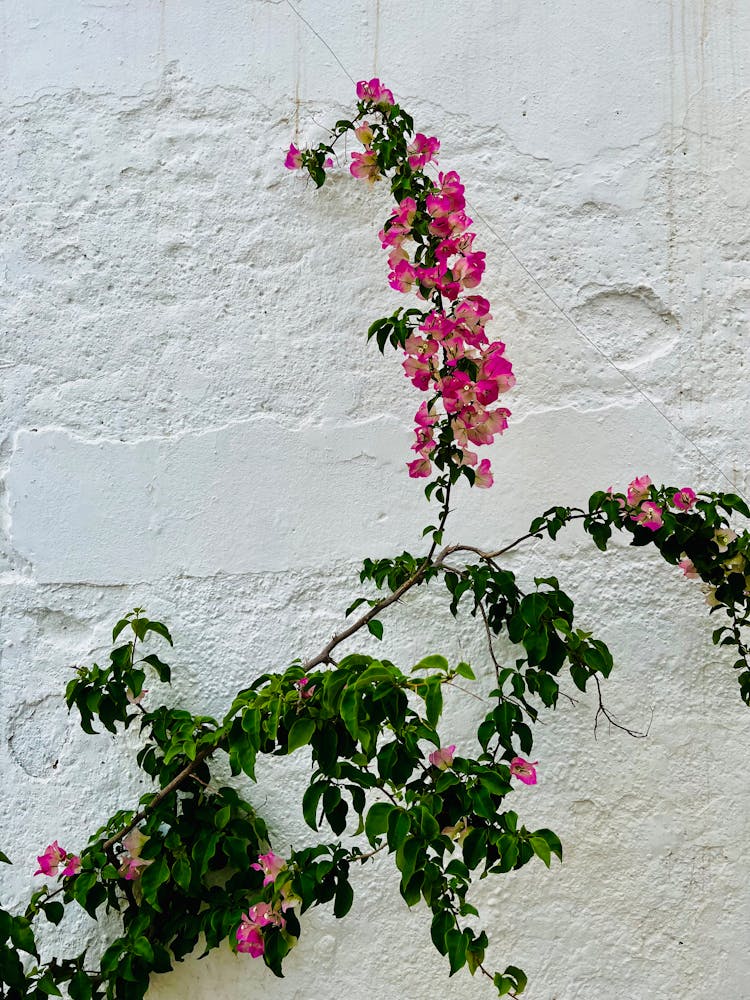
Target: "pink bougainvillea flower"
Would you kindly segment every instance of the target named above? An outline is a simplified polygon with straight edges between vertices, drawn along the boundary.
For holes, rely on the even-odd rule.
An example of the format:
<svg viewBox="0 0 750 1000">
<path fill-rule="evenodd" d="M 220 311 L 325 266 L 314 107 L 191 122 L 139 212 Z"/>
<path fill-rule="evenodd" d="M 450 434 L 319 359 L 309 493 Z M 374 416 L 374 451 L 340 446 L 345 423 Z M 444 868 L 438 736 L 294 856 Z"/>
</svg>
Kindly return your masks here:
<svg viewBox="0 0 750 1000">
<path fill-rule="evenodd" d="M 687 557 L 685 557 L 679 561 L 678 565 L 682 570 L 684 577 L 688 579 L 699 579 L 699 574 L 692 561 Z"/>
<path fill-rule="evenodd" d="M 396 266 L 393 271 L 389 276 L 389 283 L 391 287 L 400 292 L 405 293 L 409 292 L 417 279 L 417 272 L 414 266 L 402 259 Z"/>
<path fill-rule="evenodd" d="M 438 139 L 434 137 L 427 137 L 421 133 L 417 133 L 411 143 L 407 145 L 408 161 L 410 167 L 414 170 L 420 169 L 428 163 L 432 161 L 436 162 L 436 156 L 440 147 L 440 143 Z"/>
<path fill-rule="evenodd" d="M 362 153 L 356 152 L 352 153 L 352 162 L 350 166 L 350 172 L 356 178 L 365 180 L 371 185 L 381 178 L 377 162 L 376 154 L 371 149 L 365 149 Z"/>
<path fill-rule="evenodd" d="M 422 428 L 428 428 L 432 427 L 437 423 L 439 419 L 438 415 L 428 409 L 427 403 L 423 401 L 415 415 L 415 423 Z"/>
<path fill-rule="evenodd" d="M 80 857 L 72 855 L 68 855 L 67 862 L 61 873 L 63 877 L 76 875 L 81 871 L 81 861 Z"/>
<path fill-rule="evenodd" d="M 122 843 L 125 850 L 131 857 L 140 857 L 141 851 L 145 844 L 150 838 L 146 835 L 136 826 L 123 838 Z"/>
<path fill-rule="evenodd" d="M 652 484 L 651 478 L 647 475 L 635 478 L 628 486 L 627 491 L 627 497 L 628 503 L 632 506 L 636 506 L 649 495 L 649 488 Z"/>
<path fill-rule="evenodd" d="M 663 510 L 655 503 L 651 501 L 644 501 L 636 512 L 631 515 L 631 519 L 652 531 L 656 531 L 663 526 Z"/>
<path fill-rule="evenodd" d="M 730 543 L 738 537 L 735 532 L 728 528 L 720 528 L 714 530 L 714 540 L 718 546 L 720 551 L 725 551 Z"/>
<path fill-rule="evenodd" d="M 476 468 L 474 485 L 479 488 L 489 488 L 493 485 L 494 480 L 490 470 L 491 466 L 489 459 L 483 459 Z"/>
<path fill-rule="evenodd" d="M 357 138 L 364 146 L 369 148 L 374 137 L 374 133 L 371 125 L 367 121 L 363 121 L 354 131 Z"/>
<path fill-rule="evenodd" d="M 523 783 L 529 785 L 537 784 L 537 779 L 536 766 L 538 762 L 530 762 L 521 757 L 516 756 L 510 761 L 510 769 L 511 775 L 516 777 Z"/>
<path fill-rule="evenodd" d="M 454 753 L 457 745 L 450 745 L 450 746 L 438 749 L 432 752 L 427 756 L 432 765 L 441 770 L 445 770 L 452 767 Z"/>
<path fill-rule="evenodd" d="M 256 923 L 252 922 L 247 914 L 243 914 L 241 923 L 236 932 L 237 946 L 237 952 L 248 954 L 254 958 L 260 957 L 264 954 L 265 948 L 265 943 L 260 926 Z"/>
<path fill-rule="evenodd" d="M 292 142 L 287 153 L 284 164 L 287 169 L 299 169 L 303 166 L 302 157 L 302 152 Z"/>
<path fill-rule="evenodd" d="M 148 694 L 148 689 L 142 689 L 140 693 L 136 696 L 131 689 L 128 688 L 126 694 L 127 699 L 129 703 L 133 704 L 140 705 L 142 701 L 146 694 Z"/>
<path fill-rule="evenodd" d="M 68 856 L 67 852 L 61 848 L 56 840 L 46 848 L 42 855 L 37 857 L 39 868 L 33 874 L 38 875 L 54 876 L 57 875 L 61 864 Z"/>
<path fill-rule="evenodd" d="M 118 873 L 128 881 L 133 881 L 139 878 L 142 874 L 144 869 L 152 864 L 152 860 L 147 860 L 140 857 L 123 854 L 121 857 L 121 863 Z"/>
<path fill-rule="evenodd" d="M 394 105 L 394 100 L 393 93 L 388 89 L 384 87 L 378 78 L 374 78 L 368 81 L 359 81 L 356 85 L 356 90 L 357 96 L 360 101 L 372 102 L 381 107 L 388 107 Z"/>
<path fill-rule="evenodd" d="M 686 511 L 692 508 L 696 501 L 696 493 L 690 488 L 683 488 L 672 496 L 673 504 L 682 511 Z"/>
<path fill-rule="evenodd" d="M 310 686 L 310 678 L 306 677 L 303 677 L 294 682 L 294 685 L 297 689 L 301 698 L 305 700 L 311 698 L 315 690 L 315 686 Z"/>
<path fill-rule="evenodd" d="M 428 458 L 424 457 L 407 463 L 410 478 L 425 478 L 430 476 L 432 472 L 432 465 Z"/>
<path fill-rule="evenodd" d="M 286 922 L 282 914 L 273 908 L 269 903 L 261 901 L 249 908 L 247 913 L 242 914 L 242 921 L 236 933 L 237 945 L 237 951 L 241 953 L 249 953 L 253 958 L 264 955 L 265 944 L 262 932 L 263 927 L 271 925 L 283 928 Z"/>
<path fill-rule="evenodd" d="M 255 870 L 264 872 L 264 877 L 263 886 L 273 883 L 281 870 L 285 868 L 287 862 L 283 859 L 275 854 L 271 851 L 258 857 L 258 863 L 253 863 L 250 867 Z"/>
</svg>

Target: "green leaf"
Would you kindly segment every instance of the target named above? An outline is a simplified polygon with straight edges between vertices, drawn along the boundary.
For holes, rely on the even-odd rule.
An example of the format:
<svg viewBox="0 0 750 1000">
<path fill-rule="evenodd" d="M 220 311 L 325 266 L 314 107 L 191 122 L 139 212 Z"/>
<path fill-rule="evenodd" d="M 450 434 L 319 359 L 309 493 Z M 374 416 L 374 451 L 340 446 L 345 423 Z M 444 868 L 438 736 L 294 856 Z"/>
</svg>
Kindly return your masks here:
<svg viewBox="0 0 750 1000">
<path fill-rule="evenodd" d="M 321 797 L 328 786 L 326 782 L 317 782 L 310 785 L 304 792 L 302 803 L 303 816 L 308 826 L 317 832 L 317 815 L 319 802 Z"/>
<path fill-rule="evenodd" d="M 287 741 L 287 752 L 290 754 L 299 748 L 308 744 L 316 728 L 314 720 L 307 718 L 300 718 L 295 721 L 290 730 Z"/>
<path fill-rule="evenodd" d="M 346 727 L 353 739 L 358 739 L 359 735 L 359 729 L 358 718 L 360 702 L 360 697 L 358 692 L 353 686 L 349 686 L 344 689 L 342 697 L 339 711 Z"/>
<path fill-rule="evenodd" d="M 529 842 L 535 854 L 542 860 L 545 865 L 549 868 L 551 863 L 551 854 L 549 845 L 545 839 L 538 837 L 531 837 Z"/>
<path fill-rule="evenodd" d="M 162 856 L 157 859 L 143 871 L 140 882 L 144 898 L 154 905 L 159 887 L 169 879 L 170 872 L 166 859 Z"/>
<path fill-rule="evenodd" d="M 376 838 L 386 832 L 388 824 L 388 819 L 390 814 L 393 810 L 394 806 L 386 802 L 377 802 L 370 807 L 365 820 L 365 833 L 370 843 L 374 846 Z"/>
<path fill-rule="evenodd" d="M 62 994 L 48 973 L 36 982 L 36 988 L 48 996 L 57 996 L 61 998 Z"/>
<path fill-rule="evenodd" d="M 470 665 L 464 662 L 460 662 L 455 669 L 456 673 L 465 678 L 471 680 L 476 680 L 476 676 Z"/>
<path fill-rule="evenodd" d="M 152 631 L 166 639 L 171 646 L 173 646 L 173 641 L 167 626 L 160 622 L 154 621 L 148 621 L 144 631 Z"/>
<path fill-rule="evenodd" d="M 523 619 L 528 626 L 536 626 L 549 607 L 546 597 L 540 593 L 533 593 L 525 595 L 520 604 L 520 612 Z"/>
<path fill-rule="evenodd" d="M 52 901 L 41 905 L 47 919 L 52 923 L 56 925 L 60 923 L 64 915 L 64 905 L 58 901 Z"/>
<path fill-rule="evenodd" d="M 115 642 L 124 629 L 127 627 L 130 622 L 130 618 L 124 618 L 119 620 L 116 624 L 113 629 L 112 636 L 112 641 Z"/>
<path fill-rule="evenodd" d="M 15 947 L 31 955 L 36 955 L 36 949 L 34 935 L 29 922 L 26 918 L 20 916 L 13 919 L 11 926 L 10 933 L 11 941 Z"/>
<path fill-rule="evenodd" d="M 344 917 L 350 910 L 353 902 L 353 891 L 350 883 L 347 878 L 340 877 L 338 881 L 334 901 L 334 913 L 335 917 L 340 918 Z"/>
<path fill-rule="evenodd" d="M 410 832 L 410 823 L 409 814 L 404 810 L 400 808 L 394 808 L 388 816 L 387 823 L 387 839 L 389 851 L 394 852 L 404 843 Z"/>
<path fill-rule="evenodd" d="M 182 889 L 187 892 L 189 888 L 191 880 L 192 872 L 191 866 L 185 857 L 179 857 L 172 866 L 172 877 L 176 884 Z"/>
<path fill-rule="evenodd" d="M 149 664 L 155 670 L 160 681 L 164 683 L 169 683 L 171 678 L 171 668 L 165 663 L 155 654 L 150 654 L 142 658 L 142 662 Z"/>
<path fill-rule="evenodd" d="M 145 937 L 139 937 L 134 940 L 131 945 L 131 949 L 132 953 L 146 960 L 147 962 L 152 963 L 154 959 L 154 954 L 152 946 Z"/>
<path fill-rule="evenodd" d="M 450 966 L 450 976 L 454 975 L 466 962 L 467 941 L 463 933 L 454 928 L 448 931 L 446 935 L 446 945 Z"/>
<path fill-rule="evenodd" d="M 68 990 L 71 1000 L 92 1000 L 92 986 L 89 978 L 83 970 L 78 970 L 73 976 L 68 986 Z"/>
<path fill-rule="evenodd" d="M 447 659 L 440 655 L 430 655 L 420 660 L 412 669 L 412 672 L 423 670 L 446 672 L 449 670 L 449 664 Z"/>
<path fill-rule="evenodd" d="M 11 861 L 6 854 L 1 851 L 0 852 L 0 863 L 4 863 L 9 865 L 13 863 Z"/>
<path fill-rule="evenodd" d="M 383 633 L 383 623 L 376 619 L 372 619 L 367 623 L 367 627 L 370 633 L 378 639 L 382 641 Z"/>
<path fill-rule="evenodd" d="M 525 973 L 520 968 L 510 965 L 504 970 L 504 975 L 510 977 L 515 981 L 514 986 L 516 994 L 524 991 L 528 981 Z"/>
<path fill-rule="evenodd" d="M 451 913 L 447 910 L 439 910 L 434 916 L 431 925 L 431 937 L 435 947 L 442 956 L 447 953 L 446 937 L 449 931 L 455 928 L 455 919 Z"/>
<path fill-rule="evenodd" d="M 430 678 L 427 683 L 427 691 L 425 697 L 425 708 L 428 723 L 432 726 L 436 726 L 441 716 L 443 705 L 443 698 L 440 680 Z"/>
</svg>

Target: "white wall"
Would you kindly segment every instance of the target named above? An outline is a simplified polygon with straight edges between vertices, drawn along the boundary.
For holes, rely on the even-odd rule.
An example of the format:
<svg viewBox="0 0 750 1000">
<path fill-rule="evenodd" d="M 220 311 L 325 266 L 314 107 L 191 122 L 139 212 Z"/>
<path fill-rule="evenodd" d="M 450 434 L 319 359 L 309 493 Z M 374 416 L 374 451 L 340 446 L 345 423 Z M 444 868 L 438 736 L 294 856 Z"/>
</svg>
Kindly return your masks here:
<svg viewBox="0 0 750 1000">
<path fill-rule="evenodd" d="M 353 79 L 378 74 L 442 147 L 441 165 L 461 172 L 488 264 L 484 288 L 518 374 L 511 429 L 492 450 L 497 485 L 485 495 L 463 493 L 451 538 L 491 543 L 512 539 L 548 502 L 581 502 L 593 489 L 624 485 L 636 474 L 696 487 L 748 489 L 747 390 L 750 8 L 740 0 L 460 0 L 451 4 L 416 0 L 256 0 L 4 0 L 0 3 L 3 197 L 0 204 L 3 499 L 0 844 L 18 863 L 1 873 L 3 900 L 18 903 L 30 892 L 35 855 L 54 837 L 73 849 L 111 808 L 130 805 L 142 789 L 122 740 L 83 737 L 60 699 L 72 665 L 105 655 L 109 628 L 120 612 L 139 603 L 174 628 L 175 696 L 193 709 L 220 712 L 251 676 L 320 649 L 352 595 L 359 559 L 411 547 L 429 512 L 404 470 L 415 398 L 395 356 L 381 357 L 362 337 L 370 321 L 403 301 L 388 289 L 376 233 L 388 208 L 386 191 L 368 191 L 344 173 L 319 193 L 281 166 L 290 137 L 311 141 L 353 103 Z M 614 714 L 637 728 L 652 724 L 647 741 L 593 730 L 594 701 L 562 707 L 536 734 L 541 783 L 517 796 L 527 824 L 550 825 L 565 841 L 566 863 L 548 873 L 539 865 L 482 883 L 477 893 L 492 939 L 491 964 L 525 966 L 532 1000 L 670 1000 L 677 996 L 750 997 L 747 765 L 750 724 L 726 656 L 714 650 L 701 593 L 650 553 L 617 548 L 603 557 L 575 533 L 519 552 L 509 563 L 523 578 L 555 570 L 576 599 L 580 618 L 611 644 L 619 665 L 606 693 Z M 451 980 L 429 941 L 427 914 L 402 905 L 390 858 L 362 872 L 353 912 L 343 923 L 311 912 L 283 982 L 249 958 L 224 953 L 184 967 L 152 987 L 155 998 L 383 998 L 482 997 L 493 991 L 464 972 Z M 451 622 L 439 594 L 417 593 L 388 619 L 383 650 L 405 666 L 429 650 L 470 657 L 486 679 L 487 661 L 472 621 Z M 299 810 L 305 763 L 272 764 L 252 796 L 268 817 L 280 852 L 306 835 Z M 698 447 L 693 447 L 582 337 L 518 264 L 508 246 L 577 324 Z M 449 704 L 445 740 L 462 744 L 483 707 L 459 696 Z M 62 924 L 59 940 L 99 933 L 83 918 Z"/>
</svg>

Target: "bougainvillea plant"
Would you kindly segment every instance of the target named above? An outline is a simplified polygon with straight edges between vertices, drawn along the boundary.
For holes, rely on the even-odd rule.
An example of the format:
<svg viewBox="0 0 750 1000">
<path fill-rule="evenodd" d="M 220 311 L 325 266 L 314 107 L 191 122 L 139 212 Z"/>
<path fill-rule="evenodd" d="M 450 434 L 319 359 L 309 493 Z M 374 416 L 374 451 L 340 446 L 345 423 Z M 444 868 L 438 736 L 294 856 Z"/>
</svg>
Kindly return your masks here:
<svg viewBox="0 0 750 1000">
<path fill-rule="evenodd" d="M 21 914 L 0 910 L 0 997 L 140 1000 L 153 972 L 162 973 L 198 948 L 204 954 L 222 944 L 263 962 L 277 975 L 304 928 L 306 909 L 325 904 L 343 918 L 353 903 L 357 869 L 382 851 L 393 854 L 406 904 L 424 903 L 432 912 L 431 938 L 453 974 L 463 967 L 486 977 L 495 995 L 519 996 L 527 976 L 512 963 L 498 972 L 487 967 L 488 938 L 466 894 L 475 879 L 562 857 L 560 839 L 549 829 L 527 829 L 513 795 L 538 780 L 532 730 L 541 713 L 556 707 L 564 673 L 583 691 L 592 683 L 598 694 L 614 663 L 607 645 L 576 625 L 573 602 L 551 575 L 525 590 L 501 561 L 504 554 L 532 538 L 551 537 L 575 520 L 603 551 L 614 531 L 624 532 L 635 546 L 650 545 L 690 581 L 701 581 L 717 623 L 713 642 L 730 648 L 743 700 L 750 705 L 750 665 L 746 632 L 750 619 L 750 532 L 735 533 L 730 519 L 750 514 L 742 497 L 655 484 L 640 475 L 624 491 L 600 490 L 581 508 L 555 506 L 533 520 L 527 534 L 490 552 L 468 544 L 442 545 L 452 492 L 462 479 L 482 489 L 493 485 L 489 460 L 476 453 L 505 430 L 510 412 L 497 401 L 515 382 L 504 344 L 490 338 L 490 303 L 478 293 L 486 256 L 476 248 L 459 175 L 435 170 L 440 142 L 413 130 L 413 121 L 377 79 L 358 83 L 356 115 L 336 123 L 328 141 L 310 149 L 289 148 L 286 167 L 306 171 L 320 187 L 333 167 L 337 140 L 352 132 L 364 147 L 351 155 L 349 170 L 359 180 L 388 183 L 397 204 L 380 233 L 392 287 L 417 301 L 372 324 L 368 333 L 383 353 L 389 345 L 401 353 L 404 372 L 420 394 L 409 476 L 428 479 L 424 493 L 439 508 L 417 549 L 386 559 L 365 559 L 359 580 L 380 596 L 356 596 L 345 615 L 360 614 L 325 643 L 317 654 L 260 677 L 236 695 L 223 718 L 196 715 L 144 695 L 148 674 L 168 684 L 171 670 L 151 642 L 173 643 L 167 627 L 136 608 L 115 624 L 109 663 L 80 668 L 67 686 L 66 699 L 85 732 L 139 727 L 138 765 L 154 785 L 138 802 L 106 818 L 85 844 L 51 843 L 38 854 L 38 887 Z M 428 586 L 444 589 L 449 614 L 468 608 L 486 637 L 489 708 L 475 734 L 440 731 L 444 687 L 475 680 L 473 667 L 432 652 L 402 668 L 370 652 L 337 657 L 338 645 L 356 635 L 382 638 L 384 617 L 407 591 Z M 312 841 L 282 855 L 275 853 L 264 821 L 234 786 L 216 780 L 215 771 L 254 778 L 264 756 L 291 754 L 310 747 L 312 768 L 301 803 Z M 59 923 L 73 905 L 117 928 L 100 958 L 74 948 L 67 957 L 39 955 L 36 922 Z M 508 663 L 495 652 L 499 635 L 516 647 Z M 343 846 L 343 834 L 359 835 L 358 846 Z"/>
</svg>

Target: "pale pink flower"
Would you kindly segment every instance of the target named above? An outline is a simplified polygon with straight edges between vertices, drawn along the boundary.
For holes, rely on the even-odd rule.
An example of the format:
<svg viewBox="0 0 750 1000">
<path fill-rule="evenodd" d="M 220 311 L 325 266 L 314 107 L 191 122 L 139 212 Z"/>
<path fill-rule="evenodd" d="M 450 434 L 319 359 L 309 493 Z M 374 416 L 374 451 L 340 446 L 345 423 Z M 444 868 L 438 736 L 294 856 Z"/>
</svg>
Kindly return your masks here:
<svg viewBox="0 0 750 1000">
<path fill-rule="evenodd" d="M 656 531 L 662 527 L 663 523 L 663 510 L 655 503 L 651 501 L 644 501 L 636 512 L 631 517 L 631 519 L 652 531 Z"/>
<path fill-rule="evenodd" d="M 632 506 L 636 506 L 649 495 L 649 488 L 653 483 L 648 475 L 643 476 L 635 478 L 629 485 L 627 489 L 627 497 L 628 503 Z"/>
<path fill-rule="evenodd" d="M 287 862 L 283 859 L 275 854 L 271 851 L 258 857 L 258 863 L 251 864 L 251 869 L 264 872 L 263 886 L 268 885 L 273 883 L 281 870 L 285 868 Z"/>
<path fill-rule="evenodd" d="M 489 459 L 483 459 L 476 468 L 474 485 L 478 488 L 489 488 L 493 485 L 494 481 L 493 477 L 490 471 L 491 466 Z"/>
<path fill-rule="evenodd" d="M 730 543 L 737 538 L 737 534 L 729 528 L 720 528 L 714 530 L 714 539 L 719 548 L 720 551 L 725 551 Z"/>
<path fill-rule="evenodd" d="M 378 166 L 376 154 L 371 149 L 367 149 L 362 153 L 356 152 L 352 153 L 352 162 L 350 166 L 350 172 L 355 178 L 367 180 L 368 184 L 372 184 L 381 178 Z"/>
<path fill-rule="evenodd" d="M 128 854 L 132 857 L 140 857 L 141 851 L 145 844 L 150 838 L 141 831 L 138 827 L 134 827 L 122 840 L 123 846 Z"/>
<path fill-rule="evenodd" d="M 682 488 L 681 490 L 673 495 L 673 504 L 682 511 L 686 511 L 692 508 L 696 500 L 696 493 L 690 488 Z"/>
<path fill-rule="evenodd" d="M 124 853 L 121 857 L 121 863 L 118 873 L 128 881 L 134 881 L 142 875 L 144 869 L 152 864 L 152 860 L 147 860 L 140 857 L 131 856 Z"/>
<path fill-rule="evenodd" d="M 288 169 L 299 169 L 303 166 L 302 157 L 302 152 L 292 143 L 291 143 L 285 159 L 285 167 Z"/>
<path fill-rule="evenodd" d="M 510 761 L 510 771 L 511 775 L 516 777 L 523 783 L 529 785 L 533 785 L 537 783 L 537 779 L 536 766 L 538 762 L 530 762 L 521 757 L 516 756 Z"/>
<path fill-rule="evenodd" d="M 370 148 L 374 135 L 373 129 L 366 120 L 361 124 L 354 130 L 356 138 L 366 147 Z"/>
<path fill-rule="evenodd" d="M 692 561 L 687 557 L 685 557 L 679 561 L 678 565 L 682 570 L 684 577 L 688 579 L 699 579 L 699 574 Z"/>
<path fill-rule="evenodd" d="M 122 843 L 125 851 L 120 857 L 120 863 L 119 874 L 130 882 L 141 876 L 143 870 L 153 862 L 140 857 L 144 845 L 150 838 L 136 826 L 123 838 Z"/>
<path fill-rule="evenodd" d="M 148 694 L 148 689 L 142 689 L 140 693 L 136 696 L 131 689 L 128 688 L 126 694 L 127 699 L 130 704 L 140 705 L 145 695 Z"/>
<path fill-rule="evenodd" d="M 57 875 L 61 864 L 68 856 L 67 852 L 61 848 L 56 840 L 46 848 L 42 855 L 37 857 L 40 868 L 34 872 L 34 875 L 42 874 L 46 876 L 53 876 Z"/>
<path fill-rule="evenodd" d="M 432 472 L 432 465 L 428 458 L 423 457 L 407 463 L 410 478 L 425 478 L 430 476 Z"/>
<path fill-rule="evenodd" d="M 438 749 L 430 753 L 428 757 L 430 764 L 441 770 L 445 770 L 452 767 L 454 752 L 457 745 L 450 745 L 450 746 Z"/>
</svg>

